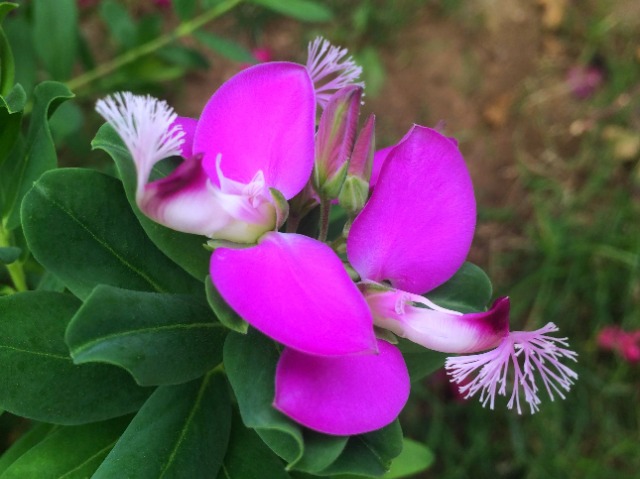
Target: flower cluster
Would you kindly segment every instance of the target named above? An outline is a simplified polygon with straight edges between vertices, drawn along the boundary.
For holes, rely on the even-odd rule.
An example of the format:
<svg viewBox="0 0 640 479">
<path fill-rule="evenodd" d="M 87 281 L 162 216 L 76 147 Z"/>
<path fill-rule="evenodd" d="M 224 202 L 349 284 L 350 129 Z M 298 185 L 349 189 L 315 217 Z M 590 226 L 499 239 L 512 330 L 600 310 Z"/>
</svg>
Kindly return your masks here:
<svg viewBox="0 0 640 479">
<path fill-rule="evenodd" d="M 375 118 L 369 117 L 358 134 L 358 121 L 363 85 L 357 81 L 361 71 L 346 52 L 319 38 L 310 45 L 307 66 L 286 62 L 268 62 L 244 69 L 215 91 L 197 120 L 178 116 L 163 101 L 124 93 L 98 101 L 97 110 L 121 136 L 134 160 L 138 177 L 136 200 L 141 210 L 154 220 L 175 230 L 207 236 L 215 247 L 210 260 L 210 278 L 226 302 L 253 327 L 284 346 L 276 371 L 274 407 L 303 425 L 328 434 L 351 435 L 379 429 L 395 419 L 407 401 L 411 383 L 401 351 L 387 339 L 395 335 L 436 351 L 463 355 L 447 359 L 446 368 L 467 397 L 480 393 L 480 401 L 493 407 L 495 394 L 506 395 L 511 372 L 514 378 L 509 406 L 521 411 L 520 391 L 534 413 L 540 401 L 535 379 L 538 374 L 551 399 L 569 389 L 577 375 L 559 360 L 576 358 L 564 340 L 547 335 L 557 329 L 551 324 L 535 332 L 509 332 L 509 299 L 500 297 L 488 311 L 464 314 L 437 306 L 423 295 L 448 281 L 466 260 L 475 229 L 476 207 L 471 179 L 456 141 L 430 128 L 414 125 L 396 145 L 375 152 Z M 327 209 L 338 201 L 351 215 L 342 242 L 326 242 Z M 319 204 L 322 211 L 319 240 L 296 232 L 299 219 Z M 167 156 L 181 156 L 184 160 L 168 177 L 148 182 L 153 165 Z M 316 110 L 323 111 L 316 129 Z"/>
</svg>

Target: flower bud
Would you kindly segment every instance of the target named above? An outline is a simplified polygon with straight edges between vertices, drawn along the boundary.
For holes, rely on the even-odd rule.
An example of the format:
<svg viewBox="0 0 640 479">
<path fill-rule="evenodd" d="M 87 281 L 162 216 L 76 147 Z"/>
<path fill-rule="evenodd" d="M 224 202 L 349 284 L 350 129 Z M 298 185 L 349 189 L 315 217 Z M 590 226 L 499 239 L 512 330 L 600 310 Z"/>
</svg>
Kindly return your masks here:
<svg viewBox="0 0 640 479">
<path fill-rule="evenodd" d="M 340 206 L 342 206 L 351 216 L 355 216 L 364 206 L 368 198 L 369 190 L 368 182 L 357 176 L 348 175 L 342 186 L 338 197 Z"/>
<path fill-rule="evenodd" d="M 347 86 L 333 95 L 322 115 L 316 139 L 316 152 L 314 174 L 314 187 L 321 196 L 336 199 L 347 173 L 348 161 L 353 147 L 358 120 L 362 88 L 357 86 Z"/>
<path fill-rule="evenodd" d="M 368 184 L 370 179 L 375 149 L 375 115 L 371 114 L 365 123 L 359 134 L 354 146 L 349 165 L 348 176 L 355 176 L 361 179 Z"/>
</svg>

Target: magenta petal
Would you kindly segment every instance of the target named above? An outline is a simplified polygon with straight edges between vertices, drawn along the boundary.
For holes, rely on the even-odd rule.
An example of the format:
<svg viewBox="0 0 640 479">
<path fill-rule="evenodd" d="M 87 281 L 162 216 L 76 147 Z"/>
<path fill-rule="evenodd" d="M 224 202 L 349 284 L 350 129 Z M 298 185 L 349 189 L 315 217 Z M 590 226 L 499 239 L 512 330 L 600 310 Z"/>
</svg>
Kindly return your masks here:
<svg viewBox="0 0 640 479">
<path fill-rule="evenodd" d="M 396 145 L 383 148 L 375 152 L 373 160 L 371 174 L 370 183 L 370 187 L 373 188 L 377 184 L 382 167 L 391 151 Z"/>
<path fill-rule="evenodd" d="M 314 152 L 315 96 L 313 85 L 306 69 L 300 65 L 283 62 L 272 62 L 254 66 L 238 73 L 219 88 L 206 105 L 198 122 L 194 140 L 194 153 L 204 153 L 203 165 L 213 183 L 219 185 L 216 167 L 216 157 L 221 154 L 221 169 L 226 177 L 242 183 L 248 184 L 260 169 L 264 174 L 266 186 L 278 189 L 288 200 L 302 189 L 310 177 L 313 165 Z"/>
<path fill-rule="evenodd" d="M 448 353 L 468 353 L 482 351 L 497 346 L 509 333 L 509 318 L 510 305 L 508 297 L 498 298 L 489 311 L 464 314 L 440 308 L 436 310 L 429 308 L 435 305 L 421 296 L 400 291 L 377 291 L 373 290 L 364 294 L 373 314 L 375 325 L 388 330 L 399 336 L 432 350 Z"/>
<path fill-rule="evenodd" d="M 142 190 L 138 192 L 137 199 L 138 206 L 148 216 L 158 223 L 178 231 L 209 236 L 227 224 L 229 220 L 217 200 L 210 192 L 207 186 L 207 177 L 201 166 L 201 156 L 185 157 L 185 159 L 169 176 L 145 185 Z"/>
<path fill-rule="evenodd" d="M 363 355 L 331 358 L 311 356 L 289 349 L 283 351 L 276 372 L 276 390 L 274 404 L 276 408 L 302 425 L 323 433 L 337 435 L 353 435 L 369 432 L 386 426 L 396 418 L 404 406 L 409 396 L 410 384 L 408 372 L 400 351 L 389 343 L 378 340 L 379 354 Z"/>
<path fill-rule="evenodd" d="M 264 235 L 257 246 L 245 249 L 218 248 L 211 258 L 211 278 L 224 299 L 240 316 L 257 329 L 279 342 L 305 353 L 326 356 L 341 355 L 375 351 L 376 345 L 371 314 L 363 296 L 349 277 L 341 261 L 329 247 L 322 243 L 302 235 L 270 232 Z"/>
<path fill-rule="evenodd" d="M 193 145 L 195 132 L 197 124 L 197 120 L 192 118 L 186 117 L 178 117 L 174 122 L 172 126 L 175 125 L 180 125 L 183 132 L 184 132 L 183 141 L 181 148 L 181 155 L 185 158 L 190 158 L 193 154 Z"/>
<path fill-rule="evenodd" d="M 389 153 L 371 198 L 353 224 L 350 231 L 347 246 L 349 261 L 363 279 L 379 282 L 387 280 L 395 287 L 413 293 L 424 293 L 445 282 L 460 268 L 468 253 L 475 228 L 476 208 L 471 180 L 462 155 L 450 140 L 434 130 L 415 125 L 407 136 Z"/>
</svg>

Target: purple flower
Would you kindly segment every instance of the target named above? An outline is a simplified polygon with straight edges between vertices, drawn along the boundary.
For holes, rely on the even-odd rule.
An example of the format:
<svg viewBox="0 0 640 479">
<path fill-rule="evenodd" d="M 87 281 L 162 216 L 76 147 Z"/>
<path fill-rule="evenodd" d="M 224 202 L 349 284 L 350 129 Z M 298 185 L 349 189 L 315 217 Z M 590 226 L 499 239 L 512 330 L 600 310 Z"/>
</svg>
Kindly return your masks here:
<svg viewBox="0 0 640 479">
<path fill-rule="evenodd" d="M 566 78 L 566 82 L 572 94 L 579 99 L 586 99 L 593 95 L 597 89 L 601 86 L 604 80 L 604 74 L 602 69 L 595 66 L 576 65 L 572 67 L 567 71 Z"/>
<path fill-rule="evenodd" d="M 534 333 L 509 333 L 507 299 L 498 300 L 489 311 L 465 315 L 439 307 L 421 296 L 450 279 L 463 263 L 469 251 L 475 227 L 476 207 L 470 176 L 456 142 L 431 129 L 415 125 L 401 142 L 373 158 L 373 119 L 369 120 L 352 149 L 359 90 L 352 85 L 360 72 L 345 52 L 320 39 L 311 44 L 308 66 L 279 62 L 260 64 L 236 74 L 212 96 L 198 120 L 179 117 L 162 101 L 125 93 L 98 102 L 97 109 L 122 137 L 134 160 L 138 176 L 136 200 L 142 212 L 170 228 L 245 245 L 241 247 L 217 247 L 211 256 L 210 275 L 221 296 L 247 323 L 285 346 L 277 368 L 274 407 L 303 425 L 328 434 L 351 435 L 379 429 L 395 419 L 407 401 L 410 387 L 408 371 L 398 348 L 376 337 L 374 325 L 432 349 L 455 353 L 471 353 L 497 348 L 483 355 L 448 359 L 447 367 L 457 382 L 466 381 L 467 396 L 481 390 L 493 400 L 498 383 L 498 394 L 505 394 L 507 364 L 515 366 L 517 386 L 511 398 L 518 404 L 518 387 L 525 387 L 525 400 L 538 405 L 533 373 L 537 368 L 550 395 L 556 384 L 567 390 L 575 373 L 557 362 L 560 357 L 574 358 L 574 353 L 557 346 L 563 341 L 545 336 L 549 328 Z M 347 260 L 360 277 L 358 285 L 349 277 L 344 261 L 327 244 L 299 234 L 277 232 L 287 218 L 287 202 L 307 186 L 312 172 L 318 137 L 330 156 L 352 150 L 353 164 L 342 170 L 366 184 L 373 164 L 376 180 L 374 193 L 352 223 L 347 240 Z M 326 107 L 327 118 L 339 118 L 338 109 L 347 112 L 344 131 L 330 129 L 331 122 L 314 138 L 316 103 Z M 151 171 L 156 162 L 176 154 L 185 159 L 169 177 L 149 182 Z M 483 366 L 476 380 L 468 380 L 469 373 Z M 332 157 L 322 164 L 334 174 Z M 338 104 L 330 101 L 333 91 L 348 87 L 336 95 Z M 554 375 L 545 365 L 545 361 L 560 371 Z M 518 370 L 520 357 L 526 360 L 522 371 Z"/>
<path fill-rule="evenodd" d="M 282 62 L 274 62 L 255 66 L 241 72 L 229 80 L 211 97 L 198 120 L 179 117 L 165 103 L 149 97 L 135 96 L 129 93 L 118 94 L 97 103 L 97 109 L 121 136 L 133 157 L 138 175 L 136 200 L 141 210 L 157 222 L 180 231 L 204 235 L 210 238 L 252 244 L 263 234 L 279 227 L 286 213 L 282 209 L 280 198 L 290 199 L 304 187 L 312 171 L 314 151 L 315 94 L 311 79 L 304 66 Z M 173 155 L 184 155 L 185 161 L 168 177 L 148 183 L 152 168 L 158 161 Z"/>
<path fill-rule="evenodd" d="M 442 308 L 421 296 L 446 281 L 461 265 L 468 252 L 475 223 L 475 204 L 470 180 L 455 141 L 426 128 L 415 127 L 399 145 L 380 151 L 375 161 L 381 166 L 377 184 L 371 198 L 352 226 L 348 241 L 349 260 L 363 280 L 361 287 L 374 318 L 374 324 L 430 349 L 448 353 L 466 354 L 496 348 L 492 351 L 478 355 L 449 358 L 445 366 L 456 383 L 468 381 L 471 373 L 479 369 L 478 377 L 459 388 L 468 398 L 481 390 L 481 401 L 494 405 L 495 394 L 505 395 L 508 383 L 507 373 L 511 366 L 514 372 L 514 385 L 508 407 L 515 405 L 521 413 L 519 393 L 522 389 L 532 412 L 537 411 L 539 402 L 534 374 L 539 375 L 551 399 L 569 389 L 578 375 L 558 361 L 563 357 L 575 361 L 576 354 L 565 348 L 567 340 L 550 337 L 546 334 L 558 330 L 552 323 L 535 332 L 509 332 L 509 302 L 507 298 L 498 299 L 488 312 L 464 314 Z"/>
</svg>

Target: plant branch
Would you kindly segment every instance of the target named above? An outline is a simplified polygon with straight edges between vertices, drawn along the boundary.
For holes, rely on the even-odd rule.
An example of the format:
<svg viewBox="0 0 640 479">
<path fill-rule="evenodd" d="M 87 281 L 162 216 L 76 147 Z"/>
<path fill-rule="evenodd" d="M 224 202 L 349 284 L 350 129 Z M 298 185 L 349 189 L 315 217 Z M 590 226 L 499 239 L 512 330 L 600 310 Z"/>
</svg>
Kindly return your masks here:
<svg viewBox="0 0 640 479">
<path fill-rule="evenodd" d="M 67 85 L 70 90 L 74 91 L 90 84 L 97 80 L 106 76 L 135 61 L 144 56 L 148 55 L 173 42 L 178 39 L 187 36 L 230 10 L 240 3 L 243 0 L 226 0 L 198 16 L 181 24 L 174 30 L 126 52 L 110 61 L 99 65 L 95 68 L 68 81 Z"/>
</svg>

